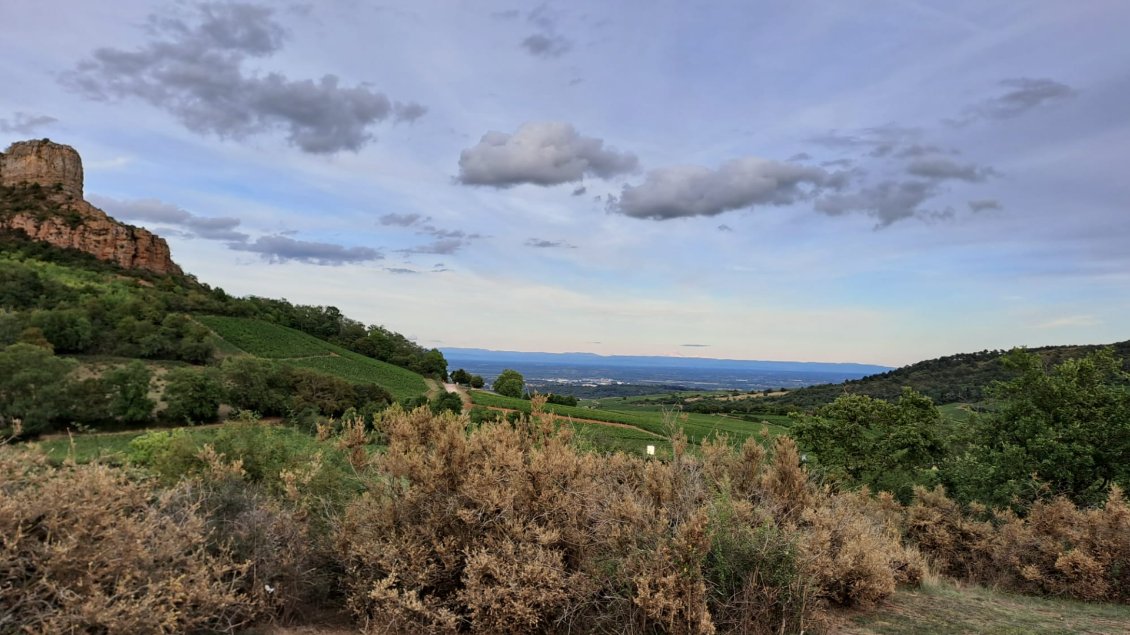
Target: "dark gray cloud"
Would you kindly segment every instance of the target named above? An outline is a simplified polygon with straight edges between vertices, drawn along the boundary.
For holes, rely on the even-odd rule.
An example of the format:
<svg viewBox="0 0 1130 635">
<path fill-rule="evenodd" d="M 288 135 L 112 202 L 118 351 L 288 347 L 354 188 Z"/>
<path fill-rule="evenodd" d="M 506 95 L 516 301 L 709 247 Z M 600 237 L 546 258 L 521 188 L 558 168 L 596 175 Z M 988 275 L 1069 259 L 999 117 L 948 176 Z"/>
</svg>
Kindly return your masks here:
<svg viewBox="0 0 1130 635">
<path fill-rule="evenodd" d="M 522 125 L 512 134 L 494 131 L 487 132 L 475 146 L 462 151 L 459 162 L 460 171 L 459 182 L 469 185 L 483 185 L 505 188 L 520 184 L 530 184 L 546 186 L 578 181 L 587 175 L 606 178 L 635 171 L 639 167 L 636 155 L 605 147 L 602 139 L 582 136 L 571 124 L 563 122 L 530 122 Z"/>
<path fill-rule="evenodd" d="M 801 152 L 789 157 L 788 161 L 792 162 L 805 161 L 811 160 L 813 157 L 809 153 L 805 152 Z"/>
<path fill-rule="evenodd" d="M 427 110 L 416 103 L 393 103 L 386 95 L 365 86 L 343 87 L 338 77 L 328 74 L 319 79 L 291 80 L 279 73 L 246 72 L 244 66 L 248 59 L 269 57 L 282 48 L 286 31 L 274 20 L 272 8 L 241 3 L 207 3 L 198 5 L 192 18 L 151 16 L 146 29 L 153 38 L 135 51 L 102 47 L 61 77 L 65 85 L 92 99 L 138 98 L 171 113 L 193 132 L 236 138 L 281 129 L 290 143 L 308 153 L 334 153 L 345 150 L 356 151 L 372 140 L 371 126 L 384 120 L 413 121 Z"/>
<path fill-rule="evenodd" d="M 717 226 L 718 231 L 725 232 L 729 233 L 734 231 L 733 228 L 728 225 L 724 224 L 721 224 Z"/>
<path fill-rule="evenodd" d="M 520 42 L 520 46 L 533 56 L 545 58 L 554 58 L 559 57 L 567 52 L 571 49 L 571 42 L 562 36 L 537 33 L 527 37 Z"/>
<path fill-rule="evenodd" d="M 912 144 L 899 150 L 894 156 L 898 158 L 916 158 L 925 156 L 945 154 L 947 151 L 940 147 L 933 145 Z M 953 150 L 949 153 L 956 153 Z"/>
<path fill-rule="evenodd" d="M 10 120 L 6 119 L 0 118 L 0 132 L 5 133 L 12 133 L 24 135 L 31 135 L 37 129 L 58 122 L 56 118 L 45 115 L 31 115 L 21 112 L 15 112 Z"/>
<path fill-rule="evenodd" d="M 345 264 L 361 263 L 379 260 L 385 257 L 378 251 L 368 247 L 348 247 L 338 244 L 298 240 L 280 235 L 259 236 L 254 242 L 234 242 L 227 245 L 233 250 L 257 253 L 266 261 L 276 263 L 294 261 L 312 264 L 335 266 Z"/>
<path fill-rule="evenodd" d="M 970 182 L 982 182 L 988 178 L 996 175 L 996 171 L 989 167 L 979 166 L 971 163 L 961 164 L 943 157 L 928 157 L 912 160 L 907 167 L 907 172 L 915 176 L 937 180 L 960 180 Z"/>
<path fill-rule="evenodd" d="M 959 118 L 945 121 L 951 125 L 962 126 L 980 119 L 1002 120 L 1017 117 L 1046 103 L 1063 100 L 1075 95 L 1076 91 L 1067 85 L 1047 78 L 1022 78 L 1003 79 L 998 85 L 1007 90 L 1003 94 L 990 98 L 966 108 Z"/>
<path fill-rule="evenodd" d="M 574 189 L 571 196 L 580 196 L 584 195 L 588 191 L 586 187 L 582 185 Z"/>
<path fill-rule="evenodd" d="M 526 247 L 541 248 L 575 248 L 575 246 L 563 241 L 553 241 L 544 239 L 530 238 L 524 243 Z"/>
<path fill-rule="evenodd" d="M 885 181 L 873 186 L 865 187 L 856 192 L 848 193 L 837 193 L 826 195 L 816 201 L 815 209 L 828 215 L 838 215 L 853 211 L 864 212 L 876 218 L 880 227 L 887 226 L 897 221 L 919 215 L 929 215 L 928 211 L 921 209 L 921 205 L 937 193 L 936 183 L 929 181 Z"/>
<path fill-rule="evenodd" d="M 246 234 L 235 230 L 241 223 L 240 219 L 229 217 L 207 217 L 199 216 L 171 204 L 155 199 L 144 199 L 122 200 L 92 194 L 89 199 L 92 204 L 102 209 L 115 218 L 150 224 L 158 223 L 176 226 L 183 236 L 196 237 L 213 240 L 236 241 L 242 242 L 250 237 Z"/>
<path fill-rule="evenodd" d="M 823 167 L 835 167 L 846 168 L 851 167 L 855 162 L 851 159 L 843 158 L 833 160 L 823 161 L 819 164 Z"/>
<path fill-rule="evenodd" d="M 421 272 L 409 268 L 397 267 L 385 267 L 384 271 L 395 274 L 418 274 Z"/>
<path fill-rule="evenodd" d="M 389 213 L 380 216 L 378 220 L 381 225 L 390 226 L 388 225 L 406 227 L 412 226 L 425 219 L 419 214 L 414 213 L 404 214 Z"/>
<path fill-rule="evenodd" d="M 813 190 L 832 183 L 834 176 L 821 169 L 752 157 L 728 161 L 715 170 L 699 166 L 677 166 L 650 171 L 641 185 L 625 185 L 619 198 L 609 201 L 609 210 L 636 218 L 662 220 L 692 216 L 713 216 L 728 211 L 760 205 L 788 205 L 809 197 Z"/>
<path fill-rule="evenodd" d="M 994 199 L 968 200 L 968 206 L 971 211 L 978 212 L 989 210 L 999 210 L 1003 208 L 1000 202 Z"/>
</svg>

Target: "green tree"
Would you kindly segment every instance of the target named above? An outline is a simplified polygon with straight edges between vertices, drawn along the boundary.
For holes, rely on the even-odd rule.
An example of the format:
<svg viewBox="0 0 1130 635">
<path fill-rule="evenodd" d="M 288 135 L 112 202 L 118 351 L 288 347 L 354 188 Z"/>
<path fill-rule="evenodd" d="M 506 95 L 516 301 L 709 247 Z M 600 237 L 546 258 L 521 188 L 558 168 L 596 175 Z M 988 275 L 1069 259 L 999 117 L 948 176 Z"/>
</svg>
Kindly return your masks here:
<svg viewBox="0 0 1130 635">
<path fill-rule="evenodd" d="M 470 378 L 469 383 L 472 388 L 481 389 L 485 385 L 485 381 L 481 375 L 472 375 Z"/>
<path fill-rule="evenodd" d="M 445 392 L 436 397 L 429 405 L 433 413 L 438 414 L 444 411 L 449 411 L 459 415 L 462 411 L 463 405 L 460 397 L 457 393 Z"/>
<path fill-rule="evenodd" d="M 524 379 L 522 375 L 516 371 L 511 369 L 504 369 L 492 384 L 492 389 L 497 393 L 501 395 L 518 398 L 522 397 L 524 390 Z"/>
<path fill-rule="evenodd" d="M 460 368 L 452 372 L 450 376 L 452 382 L 461 385 L 469 385 L 471 380 L 470 374 L 464 369 Z"/>
<path fill-rule="evenodd" d="M 196 423 L 210 422 L 218 419 L 218 409 L 223 396 L 223 386 L 218 372 L 211 368 L 178 368 L 167 373 L 164 397 L 167 404 L 164 415 L 169 421 Z"/>
<path fill-rule="evenodd" d="M 25 343 L 17 343 L 0 350 L 0 427 L 11 427 L 16 419 L 21 421 L 25 434 L 37 434 L 50 430 L 57 417 L 66 411 L 68 390 L 71 384 L 69 375 L 78 366 L 76 361 L 56 357 L 49 349 Z"/>
<path fill-rule="evenodd" d="M 238 409 L 255 412 L 263 416 L 275 416 L 285 414 L 288 405 L 290 386 L 286 373 L 275 363 L 268 360 L 247 356 L 228 357 L 222 364 L 221 371 L 227 402 Z"/>
<path fill-rule="evenodd" d="M 103 379 L 106 385 L 111 390 L 110 415 L 125 423 L 136 424 L 146 422 L 151 418 L 155 403 L 149 396 L 149 392 L 152 374 L 148 367 L 140 361 L 135 360 L 126 365 L 118 367 L 107 373 Z"/>
<path fill-rule="evenodd" d="M 1005 364 L 1019 375 L 1013 381 L 996 383 L 989 391 L 996 403 L 990 413 L 974 421 L 966 448 L 945 468 L 946 483 L 959 499 L 1001 505 L 1017 502 L 1023 504 L 1037 496 L 1064 495 L 1082 506 L 1102 500 L 1111 484 L 1130 485 L 1130 378 L 1110 349 L 1101 349 L 1082 358 L 1067 360 L 1048 371 L 1039 356 L 1018 349 L 1004 357 Z"/>
<path fill-rule="evenodd" d="M 865 484 L 876 490 L 890 491 L 904 501 L 909 500 L 914 485 L 933 485 L 937 482 L 936 465 L 945 458 L 945 448 L 940 433 L 941 416 L 930 398 L 905 387 L 901 396 L 895 404 L 863 395 L 846 395 L 818 410 L 814 416 L 800 418 L 794 427 L 794 434 L 800 446 L 814 454 L 814 464 L 831 478 L 846 484 Z"/>
</svg>

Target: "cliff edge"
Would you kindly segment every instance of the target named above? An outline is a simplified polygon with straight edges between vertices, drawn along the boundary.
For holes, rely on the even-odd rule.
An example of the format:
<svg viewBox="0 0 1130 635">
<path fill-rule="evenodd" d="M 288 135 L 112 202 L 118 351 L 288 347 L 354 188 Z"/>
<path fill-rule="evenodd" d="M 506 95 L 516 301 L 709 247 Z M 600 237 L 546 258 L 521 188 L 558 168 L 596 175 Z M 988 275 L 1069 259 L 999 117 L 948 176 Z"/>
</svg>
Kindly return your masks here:
<svg viewBox="0 0 1130 635">
<path fill-rule="evenodd" d="M 113 262 L 126 269 L 141 269 L 157 273 L 183 275 L 182 269 L 172 261 L 170 250 L 165 240 L 147 230 L 119 222 L 83 199 L 83 169 L 80 155 L 74 148 L 44 139 L 12 143 L 0 156 L 0 229 L 21 230 L 31 238 L 59 247 L 76 249 L 89 253 L 102 260 Z"/>
</svg>

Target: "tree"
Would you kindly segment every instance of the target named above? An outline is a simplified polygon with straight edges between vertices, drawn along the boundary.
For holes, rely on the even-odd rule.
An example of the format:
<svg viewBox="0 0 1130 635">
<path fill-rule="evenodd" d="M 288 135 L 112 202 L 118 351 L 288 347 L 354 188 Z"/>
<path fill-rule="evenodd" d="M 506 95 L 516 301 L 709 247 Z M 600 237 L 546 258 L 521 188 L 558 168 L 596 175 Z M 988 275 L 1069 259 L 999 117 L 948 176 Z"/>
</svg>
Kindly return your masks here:
<svg viewBox="0 0 1130 635">
<path fill-rule="evenodd" d="M 501 395 L 518 398 L 522 397 L 524 390 L 524 379 L 522 375 L 516 371 L 511 369 L 505 369 L 496 379 L 492 385 L 492 389 L 497 393 Z"/>
<path fill-rule="evenodd" d="M 1081 358 L 1066 360 L 1048 372 L 1039 356 L 1020 350 L 1011 351 L 1004 359 L 1006 365 L 1020 374 L 1013 381 L 995 383 L 989 391 L 997 406 L 987 415 L 975 419 L 966 450 L 945 469 L 946 481 L 959 499 L 1002 505 L 1014 502 L 1024 503 L 1035 497 L 1062 495 L 1083 506 L 1102 500 L 1112 483 L 1130 487 L 1130 376 L 1110 349 L 1103 349 Z"/>
<path fill-rule="evenodd" d="M 464 385 L 469 385 L 471 380 L 470 374 L 464 369 L 460 368 L 452 372 L 450 376 L 453 383 Z"/>
<path fill-rule="evenodd" d="M 485 381 L 481 375 L 472 375 L 470 378 L 469 383 L 472 388 L 481 389 L 485 385 Z"/>
<path fill-rule="evenodd" d="M 290 385 L 285 374 L 276 363 L 263 359 L 247 356 L 238 356 L 226 359 L 221 367 L 226 399 L 233 406 L 240 409 L 255 412 L 262 416 L 273 416 L 285 414 L 288 405 Z"/>
<path fill-rule="evenodd" d="M 78 365 L 72 360 L 55 357 L 51 350 L 25 343 L 17 343 L 0 350 L 0 427 L 11 427 L 16 419 L 21 421 L 25 433 L 36 434 L 50 430 L 56 418 L 65 412 L 70 383 L 69 375 Z"/>
<path fill-rule="evenodd" d="M 106 385 L 111 391 L 110 414 L 125 423 L 132 424 L 142 423 L 150 419 L 155 403 L 148 395 L 152 374 L 146 365 L 137 359 L 126 365 L 118 367 L 106 374 L 103 379 Z"/>
<path fill-rule="evenodd" d="M 444 392 L 436 397 L 429 405 L 433 413 L 438 414 L 445 411 L 449 411 L 456 414 L 461 414 L 463 407 L 462 401 L 458 393 Z"/>
<path fill-rule="evenodd" d="M 905 387 L 901 397 L 893 403 L 863 395 L 845 395 L 817 411 L 815 416 L 802 418 L 794 425 L 794 434 L 801 447 L 816 454 L 813 462 L 831 478 L 849 484 L 865 484 L 876 490 L 890 491 L 904 501 L 909 500 L 914 485 L 933 485 L 937 479 L 934 468 L 945 456 L 945 448 L 939 432 L 941 417 L 930 398 Z"/>
<path fill-rule="evenodd" d="M 163 414 L 169 421 L 195 423 L 210 422 L 218 418 L 218 410 L 223 394 L 223 386 L 218 373 L 215 369 L 178 368 L 171 371 L 166 375 L 166 385 L 164 396 L 167 406 Z"/>
</svg>

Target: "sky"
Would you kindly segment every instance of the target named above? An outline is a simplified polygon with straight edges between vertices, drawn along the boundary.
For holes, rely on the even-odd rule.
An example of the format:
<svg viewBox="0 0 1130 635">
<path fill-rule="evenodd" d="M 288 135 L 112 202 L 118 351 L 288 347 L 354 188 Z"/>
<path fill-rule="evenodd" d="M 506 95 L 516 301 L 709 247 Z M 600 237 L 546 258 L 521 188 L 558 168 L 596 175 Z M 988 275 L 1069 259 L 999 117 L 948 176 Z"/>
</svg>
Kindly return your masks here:
<svg viewBox="0 0 1130 635">
<path fill-rule="evenodd" d="M 1110 343 L 1130 338 L 1130 56 L 1130 2 L 855 0 L 848 2 L 512 2 L 464 1 L 260 3 L 114 1 L 0 0 L 0 149 L 17 140 L 46 137 L 75 147 L 84 158 L 86 198 L 120 220 L 149 228 L 167 239 L 176 261 L 202 281 L 237 295 L 251 294 L 337 307 L 354 319 L 402 332 L 426 347 L 902 364 L 959 352 L 1054 344 Z"/>
</svg>

